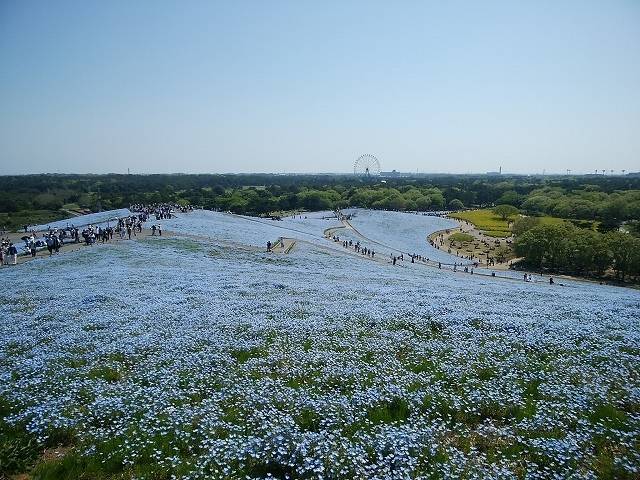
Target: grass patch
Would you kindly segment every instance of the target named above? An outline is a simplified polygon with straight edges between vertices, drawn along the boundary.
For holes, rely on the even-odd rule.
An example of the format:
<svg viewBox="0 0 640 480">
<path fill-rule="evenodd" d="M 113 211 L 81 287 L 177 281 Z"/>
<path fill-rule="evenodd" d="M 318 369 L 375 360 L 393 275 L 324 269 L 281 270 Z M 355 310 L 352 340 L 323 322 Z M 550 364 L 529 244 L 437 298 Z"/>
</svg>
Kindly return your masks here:
<svg viewBox="0 0 640 480">
<path fill-rule="evenodd" d="M 80 368 L 86 365 L 87 361 L 86 360 L 82 358 L 81 358 L 72 357 L 68 358 L 63 361 L 63 365 L 69 368 Z"/>
<path fill-rule="evenodd" d="M 296 424 L 304 431 L 308 431 L 315 432 L 319 430 L 320 426 L 320 418 L 317 413 L 310 409 L 304 408 L 300 413 L 295 419 Z"/>
<path fill-rule="evenodd" d="M 464 243 L 465 242 L 470 242 L 474 240 L 474 236 L 469 234 L 458 232 L 452 234 L 449 238 L 451 241 L 456 242 Z"/>
<path fill-rule="evenodd" d="M 626 431 L 628 429 L 627 422 L 627 414 L 610 404 L 597 404 L 589 416 L 589 420 L 593 423 L 601 423 L 609 428 Z"/>
<path fill-rule="evenodd" d="M 370 408 L 367 412 L 367 418 L 374 424 L 384 423 L 403 422 L 409 417 L 410 411 L 409 405 L 404 399 L 396 397 L 377 406 Z"/>
<path fill-rule="evenodd" d="M 10 424 L 3 419 L 17 411 L 17 406 L 10 404 L 6 398 L 0 396 L 0 479 L 9 478 L 8 476 L 24 473 L 36 462 L 43 449 L 54 447 L 71 445 L 75 440 L 75 434 L 72 429 L 64 428 L 52 428 L 46 433 L 47 439 L 43 444 L 39 444 L 35 435 L 27 432 L 25 424 Z"/>
<path fill-rule="evenodd" d="M 4 475 L 11 475 L 21 473 L 27 470 L 29 466 L 33 464 L 39 455 L 39 446 L 34 436 L 26 432 L 25 425 L 11 425 L 4 421 L 4 417 L 12 413 L 12 409 L 8 402 L 4 398 L 0 397 L 0 478 L 4 478 Z"/>
<path fill-rule="evenodd" d="M 102 379 L 108 382 L 117 382 L 122 378 L 122 374 L 116 369 L 111 367 L 105 366 L 97 367 L 90 370 L 89 375 L 89 379 Z"/>
<path fill-rule="evenodd" d="M 480 209 L 476 210 L 473 210 L 461 212 L 457 212 L 449 214 L 450 217 L 470 222 L 479 230 L 485 234 L 491 236 L 509 236 L 510 234 L 508 221 L 503 219 L 497 215 L 490 209 Z M 497 235 L 499 231 L 501 234 Z"/>
<path fill-rule="evenodd" d="M 243 363 L 247 362 L 250 358 L 258 358 L 262 356 L 262 350 L 259 348 L 253 348 L 249 349 L 241 349 L 232 351 L 230 354 L 238 363 Z"/>
<path fill-rule="evenodd" d="M 487 381 L 494 377 L 497 373 L 495 367 L 492 367 L 489 366 L 478 369 L 478 378 L 482 381 Z"/>
</svg>

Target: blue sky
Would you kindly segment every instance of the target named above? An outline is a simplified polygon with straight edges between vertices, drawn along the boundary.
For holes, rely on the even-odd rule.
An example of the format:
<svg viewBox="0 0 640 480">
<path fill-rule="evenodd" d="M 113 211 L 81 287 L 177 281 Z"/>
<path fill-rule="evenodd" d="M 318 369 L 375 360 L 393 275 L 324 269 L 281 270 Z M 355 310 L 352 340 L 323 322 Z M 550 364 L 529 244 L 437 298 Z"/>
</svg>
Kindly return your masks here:
<svg viewBox="0 0 640 480">
<path fill-rule="evenodd" d="M 279 1 L 108 1 L 6 1 L 0 3 L 0 164 L 3 173 L 76 172 L 240 172 L 349 172 L 360 153 L 375 153 L 385 170 L 462 173 L 495 170 L 523 173 L 606 170 L 640 170 L 640 1 L 431 2 Z"/>
</svg>

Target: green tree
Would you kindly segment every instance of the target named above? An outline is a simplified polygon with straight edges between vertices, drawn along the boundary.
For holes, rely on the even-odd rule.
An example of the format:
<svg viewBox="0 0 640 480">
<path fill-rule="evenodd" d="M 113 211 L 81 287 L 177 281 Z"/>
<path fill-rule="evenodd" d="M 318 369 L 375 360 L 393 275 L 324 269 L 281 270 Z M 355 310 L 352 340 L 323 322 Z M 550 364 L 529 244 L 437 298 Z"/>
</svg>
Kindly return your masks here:
<svg viewBox="0 0 640 480">
<path fill-rule="evenodd" d="M 618 226 L 626 218 L 627 208 L 627 204 L 623 198 L 614 198 L 602 205 L 600 209 L 600 215 L 604 224 Z"/>
<path fill-rule="evenodd" d="M 504 204 L 511 205 L 515 207 L 519 207 L 522 202 L 521 194 L 520 196 L 516 191 L 510 190 L 505 192 L 504 192 L 496 202 L 496 203 L 500 204 Z"/>
<path fill-rule="evenodd" d="M 506 220 L 510 217 L 517 215 L 520 212 L 517 208 L 511 205 L 505 205 L 498 205 L 493 208 L 493 212 L 504 220 Z"/>
<path fill-rule="evenodd" d="M 613 268 L 618 279 L 624 281 L 626 276 L 632 269 L 640 248 L 640 241 L 627 233 L 617 231 L 613 231 L 606 234 L 606 244 L 613 260 Z"/>
<path fill-rule="evenodd" d="M 524 217 L 520 217 L 515 219 L 512 229 L 513 233 L 516 237 L 537 226 L 540 224 L 540 219 L 536 217 L 528 216 Z"/>
<path fill-rule="evenodd" d="M 416 209 L 420 211 L 424 211 L 428 210 L 431 205 L 431 201 L 430 197 L 426 196 L 422 196 L 418 198 L 417 198 L 415 202 L 416 204 Z"/>
<path fill-rule="evenodd" d="M 443 195 L 439 192 L 435 193 L 428 194 L 431 202 L 432 207 L 436 209 L 442 209 L 445 205 L 445 200 Z"/>
<path fill-rule="evenodd" d="M 456 198 L 453 198 L 449 203 L 449 208 L 452 210 L 459 210 L 464 208 L 464 205 L 462 201 Z"/>
<path fill-rule="evenodd" d="M 539 227 L 534 227 L 516 238 L 514 246 L 514 250 L 517 255 L 524 258 L 525 262 L 537 268 L 542 268 L 542 266 L 547 246 L 546 241 Z"/>
<path fill-rule="evenodd" d="M 574 227 L 562 224 L 556 225 L 545 225 L 535 228 L 541 230 L 541 233 L 544 237 L 546 242 L 545 263 L 551 270 L 565 270 L 569 264 L 571 253 L 571 248 L 570 241 L 572 230 Z"/>
<path fill-rule="evenodd" d="M 533 214 L 540 214 L 545 213 L 549 211 L 553 203 L 552 199 L 546 196 L 542 195 L 537 195 L 535 196 L 530 196 L 522 203 L 521 207 L 525 212 Z"/>
<path fill-rule="evenodd" d="M 609 252 L 603 240 L 603 235 L 594 231 L 579 229 L 574 229 L 570 238 L 570 250 L 571 254 L 570 263 L 567 268 L 581 274 L 588 273 L 592 273 L 602 274 L 609 265 L 610 261 Z"/>
</svg>

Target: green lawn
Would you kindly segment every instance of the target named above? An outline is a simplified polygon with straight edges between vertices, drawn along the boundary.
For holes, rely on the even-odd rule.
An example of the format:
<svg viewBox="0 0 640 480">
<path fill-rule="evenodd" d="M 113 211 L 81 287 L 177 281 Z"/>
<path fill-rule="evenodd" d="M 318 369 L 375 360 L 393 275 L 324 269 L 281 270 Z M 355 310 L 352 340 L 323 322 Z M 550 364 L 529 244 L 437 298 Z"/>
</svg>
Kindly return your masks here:
<svg viewBox="0 0 640 480">
<path fill-rule="evenodd" d="M 491 210 L 489 209 L 481 209 L 477 210 L 473 210 L 453 213 L 449 215 L 450 217 L 468 221 L 474 224 L 476 228 L 486 235 L 494 237 L 507 237 L 511 235 L 507 221 L 502 219 Z"/>
<path fill-rule="evenodd" d="M 560 218 L 548 216 L 540 216 L 542 217 L 537 217 L 540 221 L 540 225 L 556 225 L 561 224 L 566 222 L 566 220 Z"/>
<path fill-rule="evenodd" d="M 449 238 L 451 241 L 456 242 L 469 242 L 474 240 L 474 236 L 469 234 L 457 232 L 452 234 Z"/>
</svg>

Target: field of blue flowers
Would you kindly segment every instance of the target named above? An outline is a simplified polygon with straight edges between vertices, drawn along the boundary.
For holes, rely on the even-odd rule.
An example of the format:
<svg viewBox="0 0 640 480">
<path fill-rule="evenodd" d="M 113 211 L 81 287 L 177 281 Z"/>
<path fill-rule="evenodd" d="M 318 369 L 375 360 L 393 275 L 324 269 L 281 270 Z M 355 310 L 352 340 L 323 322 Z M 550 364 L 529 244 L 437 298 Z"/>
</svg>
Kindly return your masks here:
<svg viewBox="0 0 640 480">
<path fill-rule="evenodd" d="M 260 221 L 212 212 L 196 212 L 162 223 L 175 235 L 95 247 L 2 270 L 5 286 L 0 293 L 0 397 L 7 425 L 20 425 L 42 446 L 61 436 L 70 447 L 65 457 L 41 462 L 32 473 L 35 478 L 73 478 L 77 472 L 90 472 L 89 478 L 319 478 L 332 479 L 479 478 L 637 478 L 640 474 L 640 291 L 569 281 L 564 286 L 463 274 L 402 262 L 395 266 L 355 255 L 322 237 L 322 230 L 337 223 L 317 215 L 280 222 Z M 445 220 L 399 213 L 361 212 L 351 222 L 370 237 L 428 256 L 426 234 L 448 226 Z M 264 244 L 281 236 L 300 239 L 288 255 L 265 253 Z"/>
</svg>

